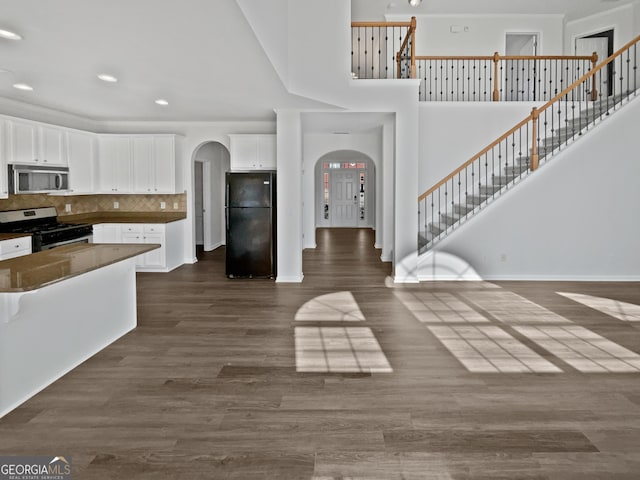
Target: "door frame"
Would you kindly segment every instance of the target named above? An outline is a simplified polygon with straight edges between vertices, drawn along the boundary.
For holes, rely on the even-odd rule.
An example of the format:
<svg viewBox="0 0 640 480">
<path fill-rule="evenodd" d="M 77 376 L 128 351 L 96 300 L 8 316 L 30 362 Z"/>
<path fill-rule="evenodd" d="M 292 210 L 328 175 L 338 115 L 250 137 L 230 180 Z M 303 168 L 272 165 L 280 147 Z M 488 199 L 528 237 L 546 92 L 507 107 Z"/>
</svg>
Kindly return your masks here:
<svg viewBox="0 0 640 480">
<path fill-rule="evenodd" d="M 579 39 L 598 38 L 607 38 L 607 51 L 608 56 L 614 55 L 615 47 L 615 27 L 611 27 L 604 30 L 600 30 L 594 33 L 584 34 L 578 35 L 573 38 L 573 44 L 574 54 L 577 54 L 577 43 Z M 607 94 L 608 96 L 612 95 L 612 92 L 614 77 L 613 65 L 610 63 L 607 67 Z M 598 64 L 606 59 L 598 59 Z"/>
<path fill-rule="evenodd" d="M 331 162 L 342 163 L 354 163 L 351 159 L 341 158 L 339 155 L 333 158 L 324 156 L 319 159 L 316 165 L 316 172 L 314 181 L 316 190 L 314 210 L 315 223 L 315 227 L 328 228 L 367 228 L 376 229 L 376 175 L 375 162 L 365 155 L 356 159 L 355 163 L 365 163 L 366 167 L 362 169 L 353 168 L 357 175 L 357 180 L 356 184 L 359 185 L 360 174 L 365 172 L 365 198 L 364 202 L 365 214 L 365 219 L 361 221 L 359 212 L 357 212 L 357 219 L 355 227 L 348 227 L 334 226 L 332 222 L 331 207 L 329 209 L 329 217 L 327 222 L 324 216 L 324 174 L 329 173 L 329 196 L 331 196 L 331 175 L 332 171 L 340 171 L 348 169 L 324 169 L 322 164 Z"/>
</svg>

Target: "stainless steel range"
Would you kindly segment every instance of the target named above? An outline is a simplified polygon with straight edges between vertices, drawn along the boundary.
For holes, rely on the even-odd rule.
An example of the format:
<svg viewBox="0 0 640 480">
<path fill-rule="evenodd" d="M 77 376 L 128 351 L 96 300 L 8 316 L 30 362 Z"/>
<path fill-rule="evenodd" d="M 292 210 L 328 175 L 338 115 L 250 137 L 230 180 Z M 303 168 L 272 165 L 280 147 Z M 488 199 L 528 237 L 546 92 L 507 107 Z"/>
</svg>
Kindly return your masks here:
<svg viewBox="0 0 640 480">
<path fill-rule="evenodd" d="M 74 224 L 62 223 L 58 221 L 56 207 L 44 207 L 35 209 L 4 211 L 0 211 L 0 232 L 7 233 L 26 233 L 32 235 L 32 251 L 35 252 L 73 243 L 92 243 L 92 226 L 88 224 Z"/>
</svg>

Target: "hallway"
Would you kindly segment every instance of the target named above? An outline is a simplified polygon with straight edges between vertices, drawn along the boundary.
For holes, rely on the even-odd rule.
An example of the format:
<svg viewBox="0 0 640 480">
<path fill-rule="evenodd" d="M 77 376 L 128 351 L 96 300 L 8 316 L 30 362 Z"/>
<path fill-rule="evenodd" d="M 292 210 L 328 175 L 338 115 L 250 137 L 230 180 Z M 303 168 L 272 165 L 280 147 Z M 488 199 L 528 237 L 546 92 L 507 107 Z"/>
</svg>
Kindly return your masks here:
<svg viewBox="0 0 640 480">
<path fill-rule="evenodd" d="M 318 229 L 316 250 L 304 250 L 302 284 L 277 284 L 269 280 L 227 280 L 224 275 L 224 248 L 204 253 L 197 264 L 186 265 L 168 274 L 138 274 L 139 327 L 0 420 L 0 455 L 64 455 L 73 459 L 74 479 L 138 478 L 243 479 L 506 479 L 553 480 L 636 479 L 640 470 L 640 287 L 637 283 L 474 282 L 392 285 L 390 264 L 379 262 L 380 251 L 374 249 L 371 229 Z"/>
</svg>

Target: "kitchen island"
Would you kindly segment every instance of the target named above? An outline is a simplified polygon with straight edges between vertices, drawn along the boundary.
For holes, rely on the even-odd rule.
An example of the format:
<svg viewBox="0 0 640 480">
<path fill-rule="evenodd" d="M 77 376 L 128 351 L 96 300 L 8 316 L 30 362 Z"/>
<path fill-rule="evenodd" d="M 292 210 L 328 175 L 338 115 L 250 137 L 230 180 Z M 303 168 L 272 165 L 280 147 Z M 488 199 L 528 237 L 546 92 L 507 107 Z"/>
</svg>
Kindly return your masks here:
<svg viewBox="0 0 640 480">
<path fill-rule="evenodd" d="M 74 244 L 21 257 L 0 261 L 0 418 L 4 415 L 53 382 L 134 328 L 137 324 L 135 263 L 136 257 L 160 247 L 153 244 Z"/>
</svg>

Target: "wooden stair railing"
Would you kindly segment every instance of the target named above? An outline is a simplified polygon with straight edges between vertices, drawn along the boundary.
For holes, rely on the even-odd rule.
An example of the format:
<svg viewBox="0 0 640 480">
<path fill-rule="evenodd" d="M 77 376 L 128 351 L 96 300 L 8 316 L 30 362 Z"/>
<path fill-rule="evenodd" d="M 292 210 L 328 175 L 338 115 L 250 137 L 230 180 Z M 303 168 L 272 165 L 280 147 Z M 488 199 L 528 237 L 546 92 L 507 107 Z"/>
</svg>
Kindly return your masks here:
<svg viewBox="0 0 640 480">
<path fill-rule="evenodd" d="M 639 35 L 539 108 L 533 108 L 531 114 L 418 197 L 419 235 L 419 251 L 426 250 L 488 202 L 494 199 L 524 176 L 538 168 L 540 160 L 563 148 L 593 126 L 595 122 L 607 116 L 611 110 L 619 108 L 625 100 L 637 95 L 640 79 L 638 47 Z"/>
<path fill-rule="evenodd" d="M 415 78 L 416 67 L 415 58 L 415 45 L 416 17 L 412 17 L 410 22 L 352 22 L 352 48 L 351 52 L 352 60 L 352 73 L 355 78 Z M 409 60 L 409 65 L 405 73 L 402 68 L 402 62 Z"/>
</svg>

